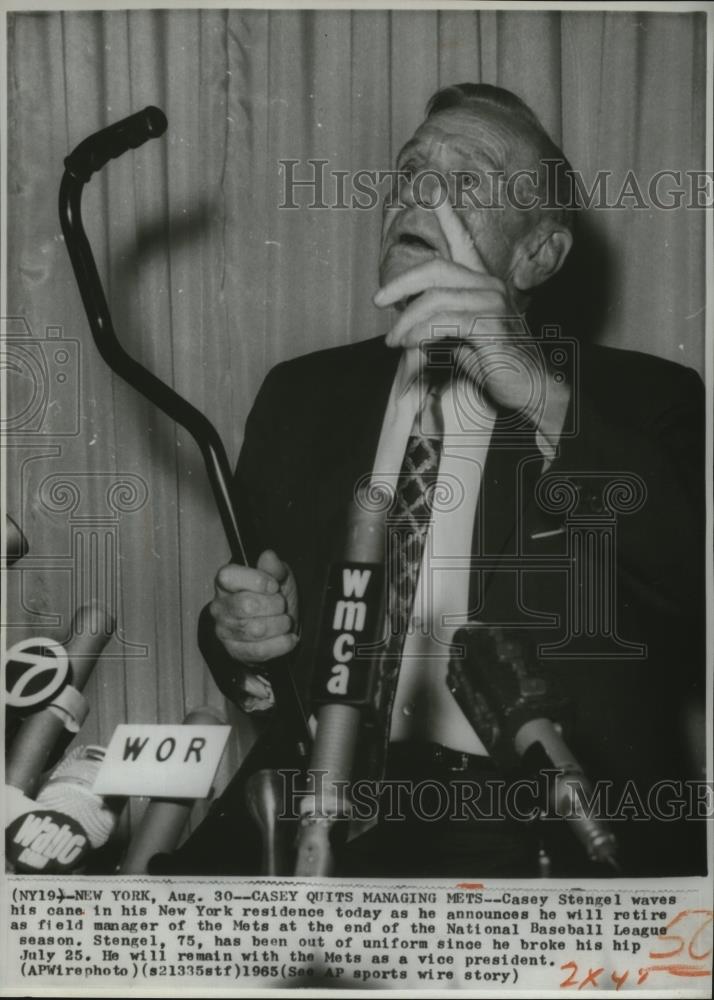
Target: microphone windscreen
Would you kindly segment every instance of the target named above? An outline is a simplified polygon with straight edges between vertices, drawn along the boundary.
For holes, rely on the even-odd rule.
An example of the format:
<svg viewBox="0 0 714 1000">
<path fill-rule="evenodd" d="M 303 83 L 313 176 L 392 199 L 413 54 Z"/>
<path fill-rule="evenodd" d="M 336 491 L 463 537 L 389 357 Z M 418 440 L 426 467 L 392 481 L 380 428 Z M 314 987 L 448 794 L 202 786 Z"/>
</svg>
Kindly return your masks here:
<svg viewBox="0 0 714 1000">
<path fill-rule="evenodd" d="M 102 847 L 108 840 L 117 824 L 117 812 L 107 805 L 103 797 L 92 791 L 92 786 L 103 760 L 105 752 L 104 748 L 93 746 L 80 746 L 67 755 L 54 770 L 38 794 L 36 800 L 38 807 L 54 810 L 76 820 L 86 833 L 92 848 Z"/>
<path fill-rule="evenodd" d="M 67 874 L 84 870 L 90 853 L 102 847 L 108 842 L 118 823 L 117 799 L 114 807 L 101 796 L 92 791 L 92 786 L 105 753 L 102 747 L 82 746 L 72 751 L 55 769 L 41 789 L 35 802 L 9 824 L 6 830 L 6 858 L 13 869 L 19 872 L 45 874 Z"/>
</svg>

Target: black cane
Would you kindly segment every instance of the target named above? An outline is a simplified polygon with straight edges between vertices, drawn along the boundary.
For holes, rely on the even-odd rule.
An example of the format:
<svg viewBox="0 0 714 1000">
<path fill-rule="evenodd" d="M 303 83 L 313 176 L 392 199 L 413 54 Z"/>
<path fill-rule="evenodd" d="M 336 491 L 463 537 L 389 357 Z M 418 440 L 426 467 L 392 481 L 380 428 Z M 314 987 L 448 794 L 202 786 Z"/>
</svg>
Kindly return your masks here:
<svg viewBox="0 0 714 1000">
<path fill-rule="evenodd" d="M 215 428 L 206 416 L 128 354 L 118 340 L 81 216 L 81 201 L 84 185 L 111 160 L 164 133 L 167 127 L 167 119 L 160 109 L 150 106 L 86 138 L 67 156 L 59 194 L 59 214 L 66 245 L 95 343 L 103 359 L 113 371 L 181 426 L 193 437 L 201 450 L 213 494 L 234 563 L 247 564 L 247 559 L 230 490 L 231 471 L 224 446 Z M 289 666 L 282 664 L 270 677 L 275 697 L 275 711 L 282 729 L 282 736 L 301 757 L 306 755 L 311 736 Z"/>
</svg>

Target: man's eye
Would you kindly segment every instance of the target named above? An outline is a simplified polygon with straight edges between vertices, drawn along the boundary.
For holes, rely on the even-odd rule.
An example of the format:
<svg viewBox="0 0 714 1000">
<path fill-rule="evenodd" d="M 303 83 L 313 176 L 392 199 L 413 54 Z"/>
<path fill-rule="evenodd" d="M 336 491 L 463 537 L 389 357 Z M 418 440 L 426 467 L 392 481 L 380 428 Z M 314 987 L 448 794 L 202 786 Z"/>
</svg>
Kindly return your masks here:
<svg viewBox="0 0 714 1000">
<path fill-rule="evenodd" d="M 480 172 L 470 171 L 463 171 L 458 173 L 457 181 L 459 181 L 463 189 L 476 188 L 480 187 L 483 181 L 483 177 Z"/>
</svg>

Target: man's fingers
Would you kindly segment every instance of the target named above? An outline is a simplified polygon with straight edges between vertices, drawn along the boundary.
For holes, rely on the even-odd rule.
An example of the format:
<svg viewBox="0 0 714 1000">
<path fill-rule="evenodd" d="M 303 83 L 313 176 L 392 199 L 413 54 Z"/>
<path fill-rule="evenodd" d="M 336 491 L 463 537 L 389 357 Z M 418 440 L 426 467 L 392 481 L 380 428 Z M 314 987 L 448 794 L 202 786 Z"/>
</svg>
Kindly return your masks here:
<svg viewBox="0 0 714 1000">
<path fill-rule="evenodd" d="M 445 310 L 430 316 L 427 320 L 423 320 L 412 325 L 400 338 L 399 345 L 405 349 L 418 347 L 428 341 L 433 342 L 432 331 L 434 327 L 448 327 L 450 331 L 450 337 L 465 339 L 468 333 L 468 325 L 473 318 L 461 312 L 450 312 Z"/>
<path fill-rule="evenodd" d="M 279 590 L 279 582 L 274 576 L 262 569 L 232 564 L 228 564 L 220 569 L 216 575 L 215 582 L 217 592 L 226 594 L 230 594 L 245 590 L 254 592 L 258 594 L 276 594 Z"/>
<path fill-rule="evenodd" d="M 221 640 L 230 656 L 249 665 L 262 664 L 281 656 L 285 655 L 293 650 L 299 640 L 294 631 L 286 634 L 254 642 L 243 641 L 232 639 Z"/>
<path fill-rule="evenodd" d="M 464 340 L 470 351 L 476 351 L 481 355 L 486 351 L 502 352 L 503 337 L 507 334 L 500 317 L 479 317 L 475 323 L 473 313 L 444 310 L 436 313 L 427 319 L 416 323 L 400 337 L 400 346 L 406 349 L 419 347 L 428 342 L 433 342 L 433 329 L 441 327 L 449 330 L 449 336 Z"/>
<path fill-rule="evenodd" d="M 441 258 L 434 259 L 409 269 L 387 284 L 376 293 L 373 300 L 376 305 L 381 308 L 432 288 L 477 289 L 493 288 L 505 291 L 505 286 L 499 279 L 489 275 L 485 272 L 475 272 L 462 265 L 446 261 Z"/>
<path fill-rule="evenodd" d="M 450 250 L 452 261 L 476 272 L 488 273 L 486 268 L 471 236 L 454 209 L 448 198 L 439 196 L 434 204 L 433 210 L 436 214 Z"/>
<path fill-rule="evenodd" d="M 477 317 L 485 315 L 496 316 L 503 310 L 503 299 L 500 293 L 493 289 L 479 291 L 459 289 L 436 289 L 427 291 L 420 297 L 412 302 L 400 315 L 395 325 L 386 337 L 387 346 L 394 347 L 403 345 L 403 339 L 410 330 L 418 325 L 422 329 L 426 323 L 427 335 L 432 340 L 447 337 L 467 337 L 471 332 Z M 437 317 L 445 313 L 462 313 L 470 318 L 464 328 L 454 329 L 449 327 L 441 332 Z M 431 328 L 426 322 L 431 318 Z"/>
<path fill-rule="evenodd" d="M 284 614 L 286 610 L 286 598 L 280 593 L 273 595 L 260 594 L 252 591 L 241 591 L 232 594 L 219 592 L 209 608 L 214 619 L 229 622 L 257 617 L 266 617 Z"/>
<path fill-rule="evenodd" d="M 230 639 L 237 641 L 256 641 L 288 633 L 295 627 L 292 618 L 286 614 L 251 618 L 233 618 L 222 614 L 217 621 L 215 629 L 217 637 L 222 641 Z"/>
</svg>

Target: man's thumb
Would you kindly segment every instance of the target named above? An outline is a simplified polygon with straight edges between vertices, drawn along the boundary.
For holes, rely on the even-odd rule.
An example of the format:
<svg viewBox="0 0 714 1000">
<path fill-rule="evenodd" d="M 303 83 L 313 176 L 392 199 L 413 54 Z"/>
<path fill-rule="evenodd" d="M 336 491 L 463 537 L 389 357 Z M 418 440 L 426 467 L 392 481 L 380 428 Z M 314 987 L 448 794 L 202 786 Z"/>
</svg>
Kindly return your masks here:
<svg viewBox="0 0 714 1000">
<path fill-rule="evenodd" d="M 285 582 L 289 574 L 289 569 L 286 563 L 281 560 L 273 550 L 268 549 L 261 553 L 257 561 L 256 568 L 265 572 L 272 576 L 281 584 Z"/>
</svg>

